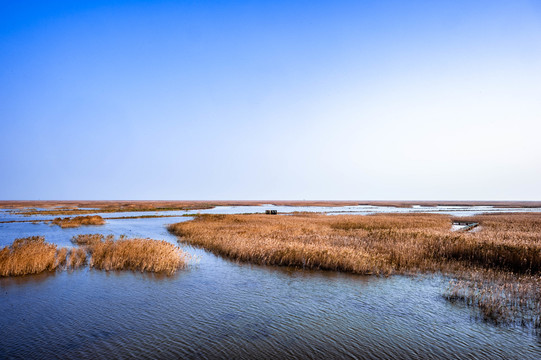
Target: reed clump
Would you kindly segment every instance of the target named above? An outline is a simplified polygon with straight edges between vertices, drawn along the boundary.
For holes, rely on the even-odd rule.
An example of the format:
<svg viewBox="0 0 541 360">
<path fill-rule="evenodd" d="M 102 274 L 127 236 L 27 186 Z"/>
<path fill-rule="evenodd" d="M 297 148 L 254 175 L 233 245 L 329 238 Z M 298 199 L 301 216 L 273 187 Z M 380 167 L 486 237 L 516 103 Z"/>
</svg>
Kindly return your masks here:
<svg viewBox="0 0 541 360">
<path fill-rule="evenodd" d="M 11 246 L 4 247 L 0 252 L 0 276 L 17 276 L 40 273 L 46 271 L 52 271 L 66 264 L 67 249 L 63 248 L 57 250 L 57 245 L 46 243 L 44 237 L 40 236 L 33 236 L 31 237 L 16 239 Z"/>
<path fill-rule="evenodd" d="M 71 240 L 72 243 L 76 245 L 85 246 L 95 244 L 101 242 L 105 240 L 110 240 L 110 241 L 114 240 L 114 235 L 109 235 L 105 236 L 101 234 L 78 234 L 80 235 L 73 236 Z M 125 238 L 122 235 L 121 238 Z"/>
<path fill-rule="evenodd" d="M 77 269 L 82 267 L 86 264 L 93 268 L 107 270 L 126 270 L 172 274 L 179 269 L 187 267 L 190 256 L 175 245 L 162 240 L 144 239 L 129 239 L 123 236 L 116 240 L 113 235 L 87 234 L 73 237 L 72 242 L 79 246 L 71 249 L 63 248 L 57 249 L 56 245 L 45 242 L 44 237 L 39 236 L 17 239 L 10 245 L 0 250 L 0 276 L 15 276 L 39 273 L 45 271 L 53 271 L 59 269 Z"/>
<path fill-rule="evenodd" d="M 143 239 L 138 238 L 130 239 L 123 238 L 115 241 L 110 238 L 100 241 L 95 241 L 90 243 L 86 246 L 91 256 L 89 264 L 94 268 L 106 270 L 128 270 L 146 272 L 156 272 L 172 274 L 178 270 L 187 266 L 188 255 L 178 247 L 163 240 Z"/>
<path fill-rule="evenodd" d="M 97 215 L 91 216 L 81 216 L 71 217 L 59 218 L 61 217 L 55 218 L 51 223 L 57 225 L 63 228 L 73 228 L 78 227 L 84 225 L 101 225 L 105 224 L 105 220 L 101 216 Z"/>
<path fill-rule="evenodd" d="M 86 264 L 87 256 L 87 252 L 85 249 L 81 248 L 74 248 L 70 250 L 69 263 L 69 268 L 73 269 L 77 269 L 82 267 Z"/>
<path fill-rule="evenodd" d="M 162 240 L 146 239 L 137 238 L 129 239 L 122 234 L 116 241 L 114 235 L 90 234 L 83 234 L 72 237 L 71 242 L 84 248 L 90 257 L 89 262 L 90 267 L 106 270 L 128 270 L 146 272 L 158 272 L 171 274 L 182 268 L 186 267 L 189 259 L 188 254 L 184 252 L 177 246 Z"/>
</svg>

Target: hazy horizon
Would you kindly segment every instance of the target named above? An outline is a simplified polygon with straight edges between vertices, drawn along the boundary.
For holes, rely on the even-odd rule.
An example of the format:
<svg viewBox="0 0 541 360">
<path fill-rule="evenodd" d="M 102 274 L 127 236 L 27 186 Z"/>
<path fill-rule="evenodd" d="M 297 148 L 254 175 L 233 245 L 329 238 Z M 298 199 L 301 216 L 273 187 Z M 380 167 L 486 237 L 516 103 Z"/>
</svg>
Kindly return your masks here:
<svg viewBox="0 0 541 360">
<path fill-rule="evenodd" d="M 116 200 L 236 200 L 483 201 L 541 201 L 541 100 L 541 2 L 520 0 L 516 1 L 365 1 L 281 1 L 269 2 L 247 1 L 55 1 L 1 2 L 0 7 L 0 200 Z"/>
</svg>

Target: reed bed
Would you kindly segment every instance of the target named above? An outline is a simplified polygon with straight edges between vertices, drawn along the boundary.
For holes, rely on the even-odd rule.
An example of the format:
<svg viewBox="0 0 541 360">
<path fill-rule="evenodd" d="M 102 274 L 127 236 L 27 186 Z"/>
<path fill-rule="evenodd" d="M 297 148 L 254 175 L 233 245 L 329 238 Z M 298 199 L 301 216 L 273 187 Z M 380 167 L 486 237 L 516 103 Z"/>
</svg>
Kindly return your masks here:
<svg viewBox="0 0 541 360">
<path fill-rule="evenodd" d="M 303 268 L 337 270 L 359 273 L 389 274 L 422 271 L 454 271 L 473 267 L 506 271 L 522 274 L 537 274 L 541 272 L 541 213 L 478 216 L 474 219 L 482 224 L 483 230 L 479 232 L 450 232 L 451 216 L 435 214 L 385 214 L 365 216 L 349 215 L 334 216 L 303 214 L 284 216 L 250 215 L 199 215 L 195 220 L 171 225 L 169 230 L 191 244 L 202 247 L 221 255 L 237 260 L 262 264 L 294 266 Z"/>
<path fill-rule="evenodd" d="M 105 224 L 105 220 L 101 216 L 97 215 L 91 216 L 81 216 L 60 218 L 60 217 L 53 219 L 52 223 L 61 227 L 62 228 L 73 228 L 78 227 L 84 225 L 101 225 Z"/>
<path fill-rule="evenodd" d="M 172 274 L 178 270 L 187 267 L 188 255 L 178 247 L 163 240 L 143 239 L 136 238 L 132 239 L 127 239 L 123 238 L 115 241 L 109 239 L 93 242 L 87 245 L 88 250 L 91 255 L 90 266 L 94 268 L 106 270 L 128 270 L 146 272 L 156 272 Z"/>
<path fill-rule="evenodd" d="M 122 235 L 116 241 L 113 235 L 105 236 L 101 234 L 82 234 L 73 237 L 71 241 L 75 244 L 81 246 L 87 251 L 90 256 L 89 265 L 94 268 L 106 270 L 129 270 L 147 272 L 159 272 L 171 274 L 182 268 L 186 267 L 189 259 L 188 254 L 184 252 L 178 247 L 172 244 L 162 240 L 144 239 L 137 238 L 129 239 Z"/>
<path fill-rule="evenodd" d="M 123 236 L 116 240 L 113 235 L 106 236 L 99 234 L 87 234 L 73 237 L 72 242 L 79 246 L 71 249 L 63 248 L 57 249 L 56 245 L 45 242 L 44 237 L 39 236 L 17 239 L 11 245 L 0 250 L 0 276 L 17 276 L 64 269 L 79 269 L 87 264 L 93 268 L 107 270 L 128 270 L 146 272 L 156 272 L 171 275 L 179 269 L 186 267 L 190 258 L 188 254 L 182 251 L 179 247 L 162 240 L 144 239 L 129 239 Z"/>
<path fill-rule="evenodd" d="M 450 232 L 452 217 L 446 215 L 430 214 L 382 214 L 366 216 L 348 215 L 332 216 L 308 214 L 297 214 L 286 216 L 248 215 L 202 215 L 191 221 L 171 225 L 168 230 L 179 236 L 181 241 L 204 248 L 217 254 L 235 260 L 259 264 L 293 266 L 299 268 L 332 270 L 363 274 L 378 274 L 385 275 L 436 272 L 450 275 L 455 278 L 446 294 L 446 298 L 453 301 L 461 301 L 478 308 L 487 319 L 509 323 L 510 319 L 539 326 L 539 317 L 541 313 L 539 289 L 541 269 L 541 213 L 510 214 L 484 215 L 460 219 L 481 223 L 482 230 L 477 232 Z"/>
<path fill-rule="evenodd" d="M 30 237 L 16 239 L 11 246 L 4 247 L 0 252 L 0 276 L 16 276 L 40 273 L 46 271 L 54 271 L 59 267 L 64 265 L 66 261 L 67 249 L 63 248 L 57 250 L 57 245 L 46 243 L 44 237 L 40 236 L 34 236 Z"/>
</svg>

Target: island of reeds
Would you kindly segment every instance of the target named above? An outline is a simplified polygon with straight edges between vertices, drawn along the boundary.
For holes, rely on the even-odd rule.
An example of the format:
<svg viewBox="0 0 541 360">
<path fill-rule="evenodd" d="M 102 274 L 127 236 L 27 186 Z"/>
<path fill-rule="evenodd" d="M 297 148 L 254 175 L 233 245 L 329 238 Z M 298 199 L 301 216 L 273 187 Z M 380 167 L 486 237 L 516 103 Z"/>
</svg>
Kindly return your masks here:
<svg viewBox="0 0 541 360">
<path fill-rule="evenodd" d="M 101 225 L 105 224 L 105 220 L 101 216 L 97 215 L 90 216 L 82 216 L 68 217 L 60 218 L 62 217 L 55 218 L 52 222 L 52 224 L 60 226 L 62 228 L 72 228 L 79 227 L 85 225 Z"/>
<path fill-rule="evenodd" d="M 277 216 L 259 215 L 199 215 L 194 220 L 170 225 L 169 230 L 180 237 L 181 241 L 204 248 L 227 258 L 259 264 L 290 266 L 307 269 L 333 270 L 361 274 L 375 274 L 382 275 L 422 273 L 440 273 L 453 278 L 444 297 L 451 301 L 458 301 L 477 307 L 484 318 L 499 322 L 519 322 L 540 328 L 541 296 L 538 290 L 541 286 L 541 213 L 520 214 L 502 214 L 482 215 L 463 219 L 481 224 L 473 231 L 451 231 L 451 216 L 432 214 L 382 214 L 365 216 L 351 215 L 330 216 L 315 214 L 298 214 Z"/>
<path fill-rule="evenodd" d="M 63 269 L 77 269 L 87 264 L 92 268 L 104 270 L 128 270 L 144 272 L 162 273 L 170 275 L 178 270 L 187 266 L 189 255 L 176 246 L 163 240 L 143 239 L 137 238 L 129 239 L 123 236 L 115 240 L 113 235 L 105 237 L 99 234 L 92 235 L 77 235 L 71 241 L 80 246 L 69 249 L 45 242 L 45 237 L 37 236 L 17 239 L 10 245 L 0 250 L 0 276 L 19 276 Z"/>
</svg>

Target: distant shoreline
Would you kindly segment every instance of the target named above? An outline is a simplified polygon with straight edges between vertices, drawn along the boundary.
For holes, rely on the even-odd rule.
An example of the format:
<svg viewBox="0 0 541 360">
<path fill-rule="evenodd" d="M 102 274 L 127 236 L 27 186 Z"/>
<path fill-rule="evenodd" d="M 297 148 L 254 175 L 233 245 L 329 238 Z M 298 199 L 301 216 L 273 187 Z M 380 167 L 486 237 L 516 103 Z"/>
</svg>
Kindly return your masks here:
<svg viewBox="0 0 541 360">
<path fill-rule="evenodd" d="M 141 211 L 146 210 L 152 211 L 177 210 L 195 210 L 212 208 L 218 206 L 257 206 L 267 204 L 282 206 L 346 206 L 367 205 L 401 207 L 411 207 L 415 205 L 426 206 L 491 206 L 508 208 L 525 207 L 541 207 L 541 201 L 451 201 L 447 200 L 421 201 L 410 200 L 406 201 L 374 201 L 352 200 L 258 200 L 178 200 L 173 201 L 155 200 L 43 200 L 0 200 L 0 208 L 7 209 L 38 208 L 52 209 L 57 208 L 71 209 L 92 208 L 103 210 Z"/>
</svg>

